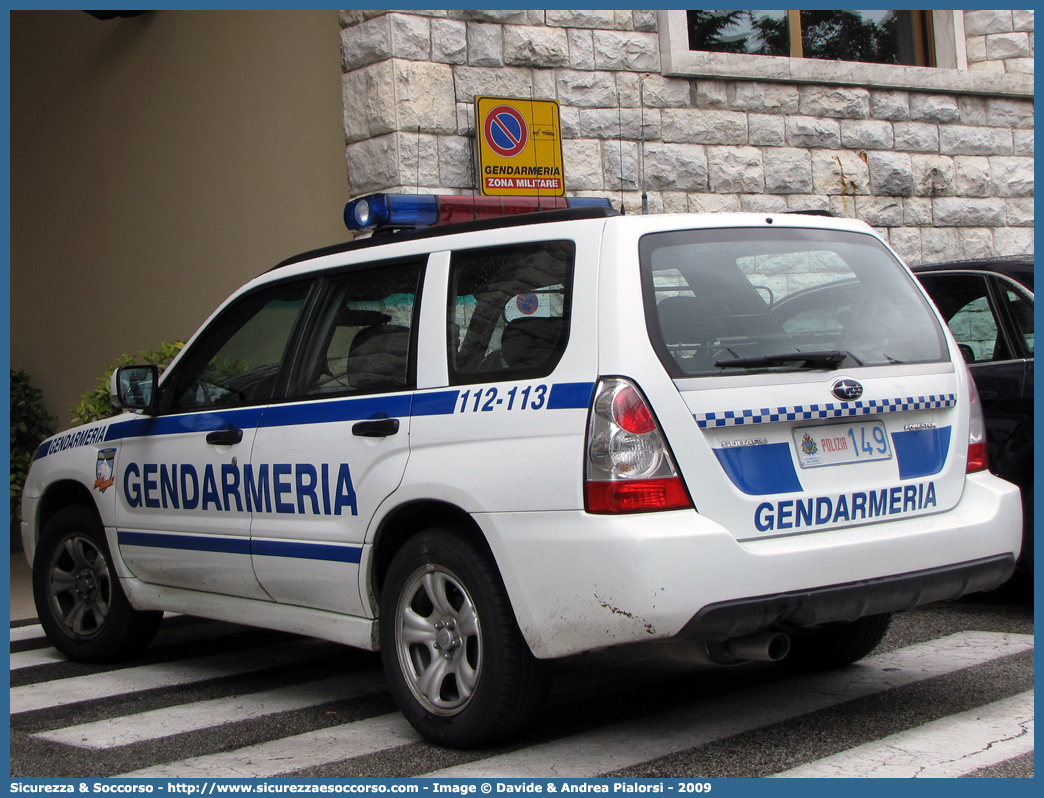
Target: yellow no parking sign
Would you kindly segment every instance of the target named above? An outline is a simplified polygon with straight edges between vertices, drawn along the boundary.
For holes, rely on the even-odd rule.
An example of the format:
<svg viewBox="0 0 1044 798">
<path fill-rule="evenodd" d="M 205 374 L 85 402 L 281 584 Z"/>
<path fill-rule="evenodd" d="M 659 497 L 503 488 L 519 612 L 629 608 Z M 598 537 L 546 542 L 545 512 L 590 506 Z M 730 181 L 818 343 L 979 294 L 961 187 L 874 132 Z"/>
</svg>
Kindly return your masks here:
<svg viewBox="0 0 1044 798">
<path fill-rule="evenodd" d="M 476 131 L 479 144 L 479 169 L 482 194 L 498 196 L 565 196 L 565 189 L 558 101 L 492 97 L 476 97 Z"/>
</svg>

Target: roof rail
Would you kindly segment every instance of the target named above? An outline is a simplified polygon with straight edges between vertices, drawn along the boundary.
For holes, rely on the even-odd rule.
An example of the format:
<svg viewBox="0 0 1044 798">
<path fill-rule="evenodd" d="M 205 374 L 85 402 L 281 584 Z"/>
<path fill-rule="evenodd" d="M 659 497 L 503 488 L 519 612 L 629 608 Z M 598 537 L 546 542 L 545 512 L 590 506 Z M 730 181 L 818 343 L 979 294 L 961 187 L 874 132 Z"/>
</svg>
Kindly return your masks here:
<svg viewBox="0 0 1044 798">
<path fill-rule="evenodd" d="M 553 210 L 531 212 L 464 222 L 448 223 L 433 227 L 423 227 L 390 234 L 378 234 L 348 242 L 309 251 L 289 258 L 274 266 L 270 271 L 319 257 L 398 242 L 440 237 L 462 233 L 575 220 L 607 218 L 621 215 L 614 208 L 608 205 L 564 208 Z"/>
<path fill-rule="evenodd" d="M 835 218 L 841 218 L 837 214 L 825 209 L 805 209 L 801 210 L 790 210 L 783 213 L 788 214 L 793 214 L 808 215 Z"/>
</svg>

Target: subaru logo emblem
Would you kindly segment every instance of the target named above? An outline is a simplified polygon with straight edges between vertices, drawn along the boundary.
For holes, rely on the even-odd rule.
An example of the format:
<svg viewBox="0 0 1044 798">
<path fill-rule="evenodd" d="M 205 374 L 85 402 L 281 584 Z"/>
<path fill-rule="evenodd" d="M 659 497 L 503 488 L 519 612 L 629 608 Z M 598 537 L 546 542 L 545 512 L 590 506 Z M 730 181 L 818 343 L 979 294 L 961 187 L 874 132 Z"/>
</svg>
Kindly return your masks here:
<svg viewBox="0 0 1044 798">
<path fill-rule="evenodd" d="M 855 380 L 849 379 L 842 379 L 835 382 L 832 386 L 832 392 L 835 397 L 844 401 L 853 401 L 858 399 L 863 393 L 863 386 Z"/>
</svg>

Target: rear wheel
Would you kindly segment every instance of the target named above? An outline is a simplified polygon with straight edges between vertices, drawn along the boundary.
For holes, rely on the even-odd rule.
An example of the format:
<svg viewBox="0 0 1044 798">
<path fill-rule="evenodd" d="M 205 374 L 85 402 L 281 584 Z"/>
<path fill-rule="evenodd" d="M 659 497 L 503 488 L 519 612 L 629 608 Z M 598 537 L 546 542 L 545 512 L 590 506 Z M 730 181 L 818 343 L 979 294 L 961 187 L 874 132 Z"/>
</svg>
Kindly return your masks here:
<svg viewBox="0 0 1044 798">
<path fill-rule="evenodd" d="M 513 734 L 532 718 L 545 699 L 550 685 L 550 667 L 534 658 L 520 632 L 495 564 L 482 545 L 455 529 L 431 529 L 411 538 L 394 557 L 382 590 L 380 626 L 381 657 L 392 693 L 406 718 L 427 739 L 446 746 L 471 747 L 486 745 Z"/>
<path fill-rule="evenodd" d="M 124 659 L 137 653 L 151 642 L 162 618 L 163 612 L 143 612 L 134 610 L 126 598 L 113 567 L 102 525 L 96 515 L 85 507 L 74 506 L 58 511 L 45 527 L 33 561 L 33 583 L 34 599 L 41 624 L 55 647 L 74 660 L 86 662 L 106 662 Z"/>
<path fill-rule="evenodd" d="M 804 670 L 824 670 L 836 668 L 856 662 L 869 654 L 885 637 L 893 616 L 891 612 L 861 618 L 853 622 L 830 623 L 812 627 L 787 626 L 781 629 L 791 637 L 790 652 L 782 662 L 783 666 Z"/>
</svg>

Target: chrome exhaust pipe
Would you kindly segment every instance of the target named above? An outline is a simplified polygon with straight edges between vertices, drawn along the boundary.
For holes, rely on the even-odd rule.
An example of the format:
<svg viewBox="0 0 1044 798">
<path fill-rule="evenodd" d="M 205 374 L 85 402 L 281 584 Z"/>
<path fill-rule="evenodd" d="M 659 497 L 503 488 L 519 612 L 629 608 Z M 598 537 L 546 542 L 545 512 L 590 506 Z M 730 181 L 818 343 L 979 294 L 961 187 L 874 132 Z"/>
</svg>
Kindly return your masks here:
<svg viewBox="0 0 1044 798">
<path fill-rule="evenodd" d="M 718 643 L 707 643 L 707 650 L 711 659 L 721 664 L 727 664 L 746 661 L 781 661 L 790 651 L 790 639 L 787 635 L 776 632 L 764 632 L 731 639 Z"/>
<path fill-rule="evenodd" d="M 669 640 L 623 645 L 608 650 L 614 654 L 626 657 L 641 657 L 694 664 L 731 665 L 754 661 L 780 661 L 790 652 L 790 638 L 785 634 L 774 632 L 765 632 L 721 641 L 706 642 Z"/>
</svg>

